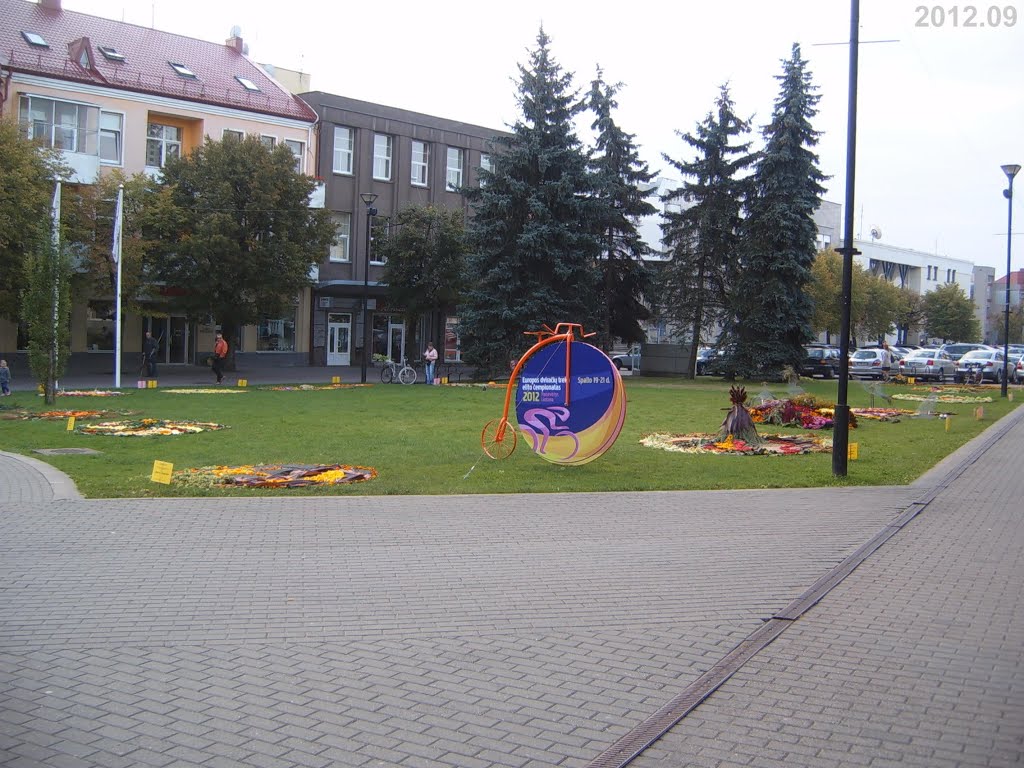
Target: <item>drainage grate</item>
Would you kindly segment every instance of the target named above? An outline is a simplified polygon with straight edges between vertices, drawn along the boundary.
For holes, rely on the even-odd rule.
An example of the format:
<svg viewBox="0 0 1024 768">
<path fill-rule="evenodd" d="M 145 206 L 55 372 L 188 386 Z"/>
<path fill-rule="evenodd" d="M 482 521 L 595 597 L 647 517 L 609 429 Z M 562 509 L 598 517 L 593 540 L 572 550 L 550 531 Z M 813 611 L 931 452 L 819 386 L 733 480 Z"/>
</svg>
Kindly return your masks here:
<svg viewBox="0 0 1024 768">
<path fill-rule="evenodd" d="M 46 455 L 101 455 L 100 451 L 95 450 L 88 448 L 46 448 L 42 449 L 34 449 L 35 453 Z"/>
</svg>

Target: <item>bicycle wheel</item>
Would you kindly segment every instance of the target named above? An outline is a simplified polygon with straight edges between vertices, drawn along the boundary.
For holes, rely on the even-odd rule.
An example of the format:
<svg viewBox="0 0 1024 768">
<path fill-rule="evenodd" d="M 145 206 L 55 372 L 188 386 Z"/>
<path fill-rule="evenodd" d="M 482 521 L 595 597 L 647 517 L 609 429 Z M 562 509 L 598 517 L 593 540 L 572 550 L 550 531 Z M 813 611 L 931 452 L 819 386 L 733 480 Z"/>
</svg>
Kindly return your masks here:
<svg viewBox="0 0 1024 768">
<path fill-rule="evenodd" d="M 399 381 L 404 385 L 409 385 L 415 383 L 417 379 L 417 373 L 413 368 L 406 366 L 399 371 Z"/>
<path fill-rule="evenodd" d="M 382 369 L 381 374 L 381 379 L 382 383 L 387 384 L 392 383 L 394 376 L 394 368 L 389 365 Z"/>
<path fill-rule="evenodd" d="M 511 425 L 507 419 L 501 418 L 489 421 L 483 428 L 481 436 L 481 445 L 486 455 L 493 459 L 505 459 L 514 452 L 517 442 L 517 429 Z"/>
</svg>

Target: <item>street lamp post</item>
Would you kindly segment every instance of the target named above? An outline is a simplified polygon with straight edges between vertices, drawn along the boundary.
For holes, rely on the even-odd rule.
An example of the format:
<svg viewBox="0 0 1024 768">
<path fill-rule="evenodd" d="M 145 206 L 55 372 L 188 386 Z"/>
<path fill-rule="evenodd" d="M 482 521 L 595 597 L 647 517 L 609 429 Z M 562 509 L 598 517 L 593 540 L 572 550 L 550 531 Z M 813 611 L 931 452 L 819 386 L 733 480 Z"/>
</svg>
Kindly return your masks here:
<svg viewBox="0 0 1024 768">
<path fill-rule="evenodd" d="M 362 314 L 364 337 L 363 342 L 363 353 L 361 363 L 361 383 L 366 383 L 368 362 L 371 352 L 372 338 L 369 326 L 369 311 L 368 307 L 369 299 L 369 269 L 371 242 L 372 219 L 379 212 L 372 205 L 378 196 L 374 193 L 360 193 L 360 198 L 367 208 L 366 227 L 366 236 L 364 254 L 364 281 L 362 303 Z"/>
<path fill-rule="evenodd" d="M 1001 166 L 1008 179 L 1008 188 L 1002 192 L 1008 201 L 1007 257 L 1004 317 L 1004 364 L 1001 385 L 1001 397 L 1007 397 L 1008 389 L 1009 357 L 1008 353 L 1009 341 L 1009 334 L 1011 262 L 1013 181 L 1015 176 L 1020 170 L 1021 166 L 1017 164 L 1010 164 Z"/>
</svg>

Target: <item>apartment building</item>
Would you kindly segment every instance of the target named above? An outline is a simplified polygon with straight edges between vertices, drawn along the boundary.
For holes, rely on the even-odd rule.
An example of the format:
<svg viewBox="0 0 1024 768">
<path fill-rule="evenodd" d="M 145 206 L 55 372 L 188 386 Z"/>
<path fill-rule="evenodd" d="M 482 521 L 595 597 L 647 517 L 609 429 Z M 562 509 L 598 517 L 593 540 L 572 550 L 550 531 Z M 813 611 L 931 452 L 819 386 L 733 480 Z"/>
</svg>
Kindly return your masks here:
<svg viewBox="0 0 1024 768">
<path fill-rule="evenodd" d="M 247 47 L 236 27 L 224 43 L 210 42 L 62 9 L 60 0 L 0 0 L 0 116 L 15 116 L 27 136 L 59 150 L 74 173 L 72 183 L 90 184 L 113 169 L 134 173 L 158 174 L 168 158 L 186 154 L 208 138 L 257 134 L 268 145 L 284 144 L 294 153 L 297 170 L 310 173 L 315 166 L 315 112 L 247 56 Z M 212 347 L 213 325 L 192 322 L 176 312 L 167 298 L 156 294 L 145 301 L 143 314 L 124 317 L 125 353 L 140 351 L 145 330 L 165 340 L 161 348 L 162 364 L 191 363 Z M 110 369 L 113 346 L 113 295 L 98 295 L 76 300 L 72 310 L 72 355 L 88 357 L 85 368 Z M 308 294 L 298 300 L 294 317 L 267 317 L 259 326 L 245 329 L 235 345 L 242 349 L 308 353 Z M 25 349 L 24 329 L 0 320 L 0 350 Z"/>
</svg>

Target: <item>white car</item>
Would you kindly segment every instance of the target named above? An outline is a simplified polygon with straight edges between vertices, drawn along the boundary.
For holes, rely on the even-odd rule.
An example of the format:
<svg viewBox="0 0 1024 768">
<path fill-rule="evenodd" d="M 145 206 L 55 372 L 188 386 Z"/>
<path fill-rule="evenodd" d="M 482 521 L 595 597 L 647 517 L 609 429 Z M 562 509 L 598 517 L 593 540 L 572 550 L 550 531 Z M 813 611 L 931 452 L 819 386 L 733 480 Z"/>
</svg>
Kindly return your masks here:
<svg viewBox="0 0 1024 768">
<path fill-rule="evenodd" d="M 904 376 L 922 380 L 933 379 L 940 383 L 955 377 L 956 363 L 948 354 L 938 349 L 917 349 L 909 352 L 904 358 L 899 361 L 899 371 Z"/>
</svg>

